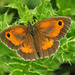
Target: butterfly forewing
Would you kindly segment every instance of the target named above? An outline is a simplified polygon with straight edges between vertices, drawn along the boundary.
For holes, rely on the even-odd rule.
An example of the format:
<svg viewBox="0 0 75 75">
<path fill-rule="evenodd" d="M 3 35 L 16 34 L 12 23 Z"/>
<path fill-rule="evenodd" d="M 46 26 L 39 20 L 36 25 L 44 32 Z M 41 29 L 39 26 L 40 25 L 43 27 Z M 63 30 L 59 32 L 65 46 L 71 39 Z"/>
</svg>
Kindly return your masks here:
<svg viewBox="0 0 75 75">
<path fill-rule="evenodd" d="M 37 59 L 38 59 L 37 51 L 36 50 L 34 40 L 31 34 L 28 33 L 26 36 L 25 40 L 23 44 L 20 49 L 20 50 L 17 51 L 20 56 L 24 59 L 27 60 L 32 60 L 30 61 Z"/>
<path fill-rule="evenodd" d="M 54 40 L 45 36 L 41 34 L 37 31 L 36 35 L 35 33 L 37 47 L 38 51 L 39 57 L 40 58 L 48 57 L 55 53 L 58 49 L 59 47 L 59 41 Z"/>
<path fill-rule="evenodd" d="M 58 40 L 64 37 L 68 30 L 71 24 L 71 22 L 70 18 L 66 17 L 54 17 L 47 19 L 39 21 L 40 22 L 35 23 L 34 27 L 42 34 L 44 35 L 52 38 Z"/>
<path fill-rule="evenodd" d="M 24 41 L 26 34 L 27 27 L 22 25 L 17 25 L 19 26 L 12 26 L 7 28 L 0 33 L 0 38 L 2 42 L 12 49 L 16 49 L 15 50 L 19 49 L 22 44 Z"/>
</svg>

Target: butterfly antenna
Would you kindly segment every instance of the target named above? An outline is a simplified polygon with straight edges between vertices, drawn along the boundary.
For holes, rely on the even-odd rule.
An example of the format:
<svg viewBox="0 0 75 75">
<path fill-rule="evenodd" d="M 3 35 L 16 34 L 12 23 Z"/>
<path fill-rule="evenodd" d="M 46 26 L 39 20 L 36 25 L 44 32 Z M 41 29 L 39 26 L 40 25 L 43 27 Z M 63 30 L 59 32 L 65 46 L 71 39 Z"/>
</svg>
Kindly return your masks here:
<svg viewBox="0 0 75 75">
<path fill-rule="evenodd" d="M 32 27 L 32 24 L 28 21 L 27 25 L 28 27 Z"/>
<path fill-rule="evenodd" d="M 27 28 L 28 26 L 27 31 L 32 34 L 33 28 L 32 24 L 28 21 Z"/>
</svg>

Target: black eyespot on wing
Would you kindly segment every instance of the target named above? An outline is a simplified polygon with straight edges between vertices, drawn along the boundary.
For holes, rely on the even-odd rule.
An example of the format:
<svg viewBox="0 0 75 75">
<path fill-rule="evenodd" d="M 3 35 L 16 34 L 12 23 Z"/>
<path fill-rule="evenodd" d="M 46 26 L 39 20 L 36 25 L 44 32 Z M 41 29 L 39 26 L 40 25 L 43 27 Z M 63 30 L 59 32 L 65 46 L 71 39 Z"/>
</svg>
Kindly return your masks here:
<svg viewBox="0 0 75 75">
<path fill-rule="evenodd" d="M 60 22 L 59 20 L 58 25 L 60 25 L 61 27 L 62 23 L 61 20 Z"/>
<path fill-rule="evenodd" d="M 10 35 L 11 34 L 7 33 L 7 36 L 10 37 Z"/>
</svg>

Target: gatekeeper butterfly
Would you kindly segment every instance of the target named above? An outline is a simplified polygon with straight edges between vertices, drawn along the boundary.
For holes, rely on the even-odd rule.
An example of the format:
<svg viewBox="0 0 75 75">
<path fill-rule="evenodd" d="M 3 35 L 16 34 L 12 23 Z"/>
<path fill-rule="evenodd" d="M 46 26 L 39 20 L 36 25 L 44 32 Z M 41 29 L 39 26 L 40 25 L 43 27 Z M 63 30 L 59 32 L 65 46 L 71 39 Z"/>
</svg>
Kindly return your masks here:
<svg viewBox="0 0 75 75">
<path fill-rule="evenodd" d="M 12 49 L 16 50 L 19 56 L 20 55 L 23 59 L 28 60 L 35 60 L 39 58 L 49 57 L 50 56 L 55 53 L 56 53 L 57 49 L 58 51 L 59 45 L 59 40 L 63 38 L 66 34 L 71 24 L 71 21 L 69 17 L 65 17 L 59 16 L 61 17 L 57 16 L 59 17 L 54 17 L 42 20 L 36 23 L 32 26 L 30 22 L 29 24 L 29 21 L 27 26 L 23 25 L 21 25 L 13 26 L 9 27 L 1 32 L 0 33 L 0 38 L 2 42 Z"/>
</svg>

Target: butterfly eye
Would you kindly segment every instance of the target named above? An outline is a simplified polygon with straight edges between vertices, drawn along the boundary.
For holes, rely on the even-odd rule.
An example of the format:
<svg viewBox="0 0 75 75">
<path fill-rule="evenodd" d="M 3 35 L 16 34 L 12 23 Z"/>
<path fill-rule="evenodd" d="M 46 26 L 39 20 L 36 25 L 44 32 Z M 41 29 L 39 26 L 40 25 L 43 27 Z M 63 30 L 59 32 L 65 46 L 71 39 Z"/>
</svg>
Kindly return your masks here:
<svg viewBox="0 0 75 75">
<path fill-rule="evenodd" d="M 58 25 L 60 25 L 61 27 L 62 23 L 61 20 L 60 22 L 59 20 Z"/>
<path fill-rule="evenodd" d="M 7 37 L 10 37 L 10 35 L 11 34 L 7 33 Z"/>
</svg>

